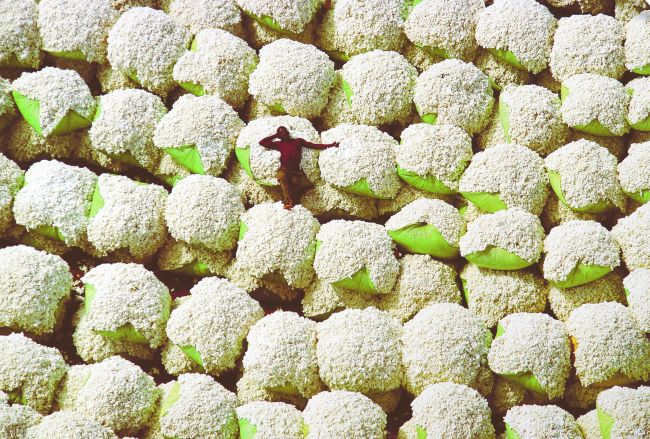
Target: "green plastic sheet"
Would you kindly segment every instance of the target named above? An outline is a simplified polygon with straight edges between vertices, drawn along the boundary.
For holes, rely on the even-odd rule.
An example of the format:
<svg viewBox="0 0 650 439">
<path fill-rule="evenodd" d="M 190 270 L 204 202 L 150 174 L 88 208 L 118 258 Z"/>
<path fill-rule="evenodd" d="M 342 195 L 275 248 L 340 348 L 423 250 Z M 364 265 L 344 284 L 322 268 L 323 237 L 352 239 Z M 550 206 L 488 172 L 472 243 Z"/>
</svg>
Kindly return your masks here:
<svg viewBox="0 0 650 439">
<path fill-rule="evenodd" d="M 468 254 L 465 257 L 468 261 L 480 267 L 497 270 L 519 270 L 530 266 L 535 263 L 527 261 L 515 254 L 500 248 L 493 246 L 488 246 L 485 250 Z"/>
<path fill-rule="evenodd" d="M 235 147 L 235 154 L 240 164 L 249 177 L 259 184 L 265 186 L 277 186 L 277 185 L 257 179 L 254 175 L 251 168 L 250 159 L 250 147 L 243 148 Z"/>
<path fill-rule="evenodd" d="M 111 340 L 128 342 L 138 344 L 148 344 L 148 340 L 138 331 L 130 324 L 126 324 L 113 331 L 104 331 L 96 330 L 95 332 L 104 337 Z"/>
<path fill-rule="evenodd" d="M 29 98 L 16 91 L 12 91 L 12 95 L 19 111 L 25 120 L 39 135 L 43 136 L 40 120 L 40 102 Z M 57 125 L 49 135 L 61 135 L 87 128 L 91 125 L 91 119 L 87 119 L 74 111 L 70 110 Z"/>
<path fill-rule="evenodd" d="M 637 68 L 632 69 L 632 72 L 636 73 L 640 75 L 650 75 L 650 64 L 646 64 L 645 66 Z"/>
<path fill-rule="evenodd" d="M 238 241 L 241 241 L 244 237 L 248 230 L 248 228 L 246 224 L 242 221 L 240 221 L 240 227 L 239 232 Z"/>
<path fill-rule="evenodd" d="M 597 415 L 601 433 L 603 439 L 611 439 L 611 433 L 615 421 L 611 416 L 597 407 Z"/>
<path fill-rule="evenodd" d="M 345 62 L 349 61 L 351 57 L 347 54 L 341 51 L 335 50 L 329 50 L 331 51 L 327 51 L 328 55 L 333 59 L 340 62 Z"/>
<path fill-rule="evenodd" d="M 609 201 L 603 201 L 592 205 L 576 208 L 569 205 L 563 193 L 561 182 L 561 177 L 559 173 L 555 171 L 549 170 L 547 173 L 551 187 L 558 198 L 564 205 L 575 211 L 595 214 L 604 212 L 614 208 L 613 204 Z"/>
<path fill-rule="evenodd" d="M 71 51 L 45 51 L 55 57 L 64 59 L 80 61 L 87 61 L 86 55 L 82 51 L 78 50 Z"/>
<path fill-rule="evenodd" d="M 650 201 L 650 189 L 648 190 L 643 190 L 638 192 L 630 193 L 626 193 L 628 196 L 639 203 L 644 204 Z"/>
<path fill-rule="evenodd" d="M 9 401 L 10 405 L 16 404 L 28 406 L 28 402 L 22 390 L 23 389 L 15 389 L 6 393 Z"/>
<path fill-rule="evenodd" d="M 520 372 L 522 373 L 508 374 L 497 374 L 508 381 L 512 382 L 520 386 L 525 389 L 541 395 L 546 395 L 546 391 L 542 387 L 537 378 L 530 372 Z M 505 331 L 502 325 L 498 323 L 496 332 L 495 339 L 503 335 Z"/>
<path fill-rule="evenodd" d="M 498 193 L 476 192 L 461 192 L 461 195 L 478 208 L 489 213 L 494 213 L 498 211 L 508 209 L 507 205 L 501 200 Z"/>
<path fill-rule="evenodd" d="M 180 384 L 177 380 L 172 386 L 169 392 L 166 396 L 161 402 L 160 415 L 161 418 L 165 416 L 171 407 L 177 402 L 180 397 Z"/>
<path fill-rule="evenodd" d="M 257 426 L 253 424 L 249 421 L 243 418 L 238 418 L 239 428 L 239 439 L 252 439 L 255 437 L 257 430 Z"/>
<path fill-rule="evenodd" d="M 366 178 L 362 178 L 353 184 L 348 186 L 342 187 L 338 187 L 344 191 L 356 195 L 373 198 L 377 198 L 381 199 L 386 197 L 380 197 L 376 195 L 369 185 Z"/>
<path fill-rule="evenodd" d="M 436 194 L 447 195 L 454 194 L 455 192 L 435 177 L 431 175 L 422 176 L 414 172 L 408 171 L 398 166 L 397 171 L 398 176 L 406 183 L 420 190 Z"/>
<path fill-rule="evenodd" d="M 185 90 L 196 96 L 202 96 L 206 94 L 204 86 L 200 84 L 188 81 L 181 81 L 183 82 L 179 82 L 179 85 Z"/>
<path fill-rule="evenodd" d="M 164 151 L 171 156 L 173 160 L 187 169 L 192 173 L 204 175 L 206 174 L 198 148 L 194 145 L 186 145 L 176 148 L 164 148 Z"/>
<path fill-rule="evenodd" d="M 65 239 L 58 228 L 53 226 L 40 226 L 33 229 L 34 232 L 40 235 L 49 239 L 58 241 L 65 242 Z"/>
<path fill-rule="evenodd" d="M 436 113 L 427 113 L 421 115 L 422 122 L 427 123 L 425 124 L 435 125 L 437 122 L 437 117 L 438 117 Z"/>
<path fill-rule="evenodd" d="M 618 136 L 603 126 L 596 118 L 589 123 L 581 125 L 576 125 L 571 127 L 579 131 L 598 136 L 608 136 L 606 137 Z M 561 100 L 563 103 L 570 93 L 569 90 L 566 86 L 562 85 L 561 88 Z"/>
<path fill-rule="evenodd" d="M 554 286 L 565 289 L 585 284 L 599 279 L 613 270 L 609 267 L 605 266 L 593 265 L 578 263 L 576 267 L 570 273 L 566 280 L 558 282 L 552 281 L 551 282 Z"/>
<path fill-rule="evenodd" d="M 427 434 L 426 430 L 422 427 L 421 426 L 417 426 L 416 428 L 417 436 L 418 439 L 427 439 Z"/>
<path fill-rule="evenodd" d="M 430 255 L 437 258 L 446 259 L 451 259 L 457 257 L 459 253 L 458 247 L 453 246 L 448 243 L 437 228 L 433 224 L 420 223 L 416 223 L 397 230 L 386 231 L 396 243 L 410 253 Z"/>
<path fill-rule="evenodd" d="M 287 113 L 282 104 L 280 103 L 276 103 L 274 104 L 269 106 L 270 109 L 275 112 L 280 113 L 286 114 Z"/>
<path fill-rule="evenodd" d="M 213 274 L 209 268 L 208 265 L 201 261 L 194 261 L 196 262 L 189 263 L 178 269 L 174 272 L 185 275 L 193 277 L 204 277 L 209 276 Z"/>
<path fill-rule="evenodd" d="M 502 50 L 493 48 L 488 50 L 492 55 L 511 66 L 521 70 L 527 70 L 526 68 L 518 59 L 514 54 L 514 53 L 508 50 Z"/>
<path fill-rule="evenodd" d="M 353 95 L 353 91 L 348 82 L 344 80 L 342 80 L 342 88 L 344 92 L 346 99 L 346 101 L 351 108 L 352 104 L 351 100 Z"/>
<path fill-rule="evenodd" d="M 203 368 L 204 364 L 199 352 L 198 351 L 194 346 L 180 346 L 181 349 L 187 357 L 193 361 L 198 365 Z"/>
<path fill-rule="evenodd" d="M 344 279 L 331 283 L 335 286 L 367 294 L 376 294 L 377 292 L 376 288 L 373 283 L 367 268 L 363 267 L 349 278 Z"/>
</svg>

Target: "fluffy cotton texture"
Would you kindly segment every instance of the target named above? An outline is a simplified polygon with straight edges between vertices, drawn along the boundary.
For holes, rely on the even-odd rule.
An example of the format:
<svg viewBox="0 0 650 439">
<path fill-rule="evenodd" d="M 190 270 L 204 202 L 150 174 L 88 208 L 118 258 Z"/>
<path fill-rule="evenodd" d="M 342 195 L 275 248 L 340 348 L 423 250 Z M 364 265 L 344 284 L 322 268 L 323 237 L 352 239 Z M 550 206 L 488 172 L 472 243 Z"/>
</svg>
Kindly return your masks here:
<svg viewBox="0 0 650 439">
<path fill-rule="evenodd" d="M 476 39 L 478 44 L 484 48 L 511 52 L 525 69 L 535 74 L 539 73 L 546 68 L 551 50 L 553 38 L 557 25 L 557 21 L 551 12 L 544 6 L 533 0 L 499 0 L 481 11 L 476 28 Z"/>
<path fill-rule="evenodd" d="M 277 311 L 261 319 L 251 327 L 247 339 L 248 347 L 243 359 L 243 366 L 245 373 L 262 387 L 271 392 L 283 389 L 285 393 L 296 393 L 306 398 L 310 397 L 321 391 L 323 387 L 320 381 L 318 368 L 316 347 L 317 339 L 316 323 L 292 312 Z"/>
<path fill-rule="evenodd" d="M 17 115 L 17 111 L 14 100 L 11 94 L 11 82 L 8 80 L 0 77 L 0 129 L 6 128 L 6 125 Z"/>
<path fill-rule="evenodd" d="M 543 265 L 543 274 L 545 279 L 551 282 L 564 282 L 579 264 L 605 266 L 613 269 L 620 265 L 619 248 L 611 233 L 596 221 L 586 220 L 572 220 L 551 229 L 544 242 L 544 249 L 545 255 Z"/>
<path fill-rule="evenodd" d="M 237 4 L 244 12 L 257 18 L 269 17 L 284 31 L 292 33 L 302 33 L 306 25 L 310 22 L 322 5 L 322 0 L 295 0 L 291 1 L 277 0 L 272 1 L 262 0 L 235 0 Z"/>
<path fill-rule="evenodd" d="M 392 289 L 399 273 L 399 263 L 393 254 L 394 243 L 381 225 L 360 221 L 334 220 L 322 226 L 315 239 L 322 244 L 316 254 L 313 265 L 317 275 L 321 280 L 331 283 L 350 278 L 361 269 L 367 269 L 370 278 L 378 293 L 387 293 Z"/>
<path fill-rule="evenodd" d="M 650 117 L 650 78 L 637 78 L 627 83 L 625 87 L 627 94 L 631 95 L 627 117 L 628 122 L 632 125 L 642 123 Z M 650 65 L 650 59 L 648 63 Z"/>
<path fill-rule="evenodd" d="M 401 143 L 395 146 L 395 153 L 398 166 L 407 171 L 413 172 L 423 177 L 431 176 L 439 180 L 452 191 L 457 191 L 460 178 L 467 165 L 472 158 L 472 138 L 462 129 L 453 125 L 432 125 L 422 123 L 411 125 L 401 132 Z"/>
<path fill-rule="evenodd" d="M 38 24 L 38 4 L 33 0 L 1 0 L 0 5 L 0 26 L 2 30 L 0 40 L 0 64 L 10 66 L 14 64 L 31 68 L 38 68 L 41 61 L 40 49 L 42 44 Z"/>
<path fill-rule="evenodd" d="M 160 95 L 164 96 L 174 87 L 173 72 L 173 67 L 190 43 L 191 33 L 185 28 L 163 12 L 146 7 L 134 7 L 123 13 L 109 32 L 108 41 L 108 59 L 112 67 L 123 72 L 148 90 Z"/>
<path fill-rule="evenodd" d="M 60 316 L 61 303 L 68 298 L 72 285 L 72 277 L 68 265 L 62 258 L 21 245 L 0 249 L 0 265 L 3 274 L 0 278 L 0 327 L 7 327 L 16 330 L 22 330 L 39 335 L 53 332 Z"/>
<path fill-rule="evenodd" d="M 308 430 L 307 439 L 333 439 L 355 437 L 362 437 L 368 439 L 384 439 L 387 420 L 386 415 L 379 406 L 360 393 L 339 390 L 330 392 L 322 392 L 310 399 L 303 413 L 303 418 Z"/>
<path fill-rule="evenodd" d="M 190 244 L 204 247 L 213 251 L 229 250 L 235 247 L 239 232 L 239 219 L 245 210 L 239 193 L 236 188 L 225 180 L 209 176 L 197 175 L 191 175 L 181 180 L 174 186 L 166 204 L 165 217 L 170 234 L 176 239 Z"/>
<path fill-rule="evenodd" d="M 399 51 L 405 40 L 403 33 L 403 14 L 404 3 L 399 0 L 338 0 L 332 3 L 333 8 L 325 13 L 322 23 L 319 29 L 319 46 L 325 50 L 345 60 L 349 57 L 374 50 L 388 50 Z"/>
<path fill-rule="evenodd" d="M 500 94 L 499 103 L 499 109 L 501 113 L 505 112 L 501 119 L 501 127 L 504 131 L 504 136 L 511 142 L 527 147 L 542 156 L 546 156 L 565 144 L 569 135 L 569 129 L 562 120 L 561 107 L 561 102 L 557 95 L 544 87 L 533 85 L 525 85 L 521 86 L 506 86 Z M 507 125 L 504 124 L 503 118 L 507 118 Z"/>
<path fill-rule="evenodd" d="M 386 231 L 395 231 L 405 227 L 417 224 L 423 224 L 432 225 L 437 229 L 448 244 L 457 248 L 459 241 L 465 230 L 465 223 L 457 209 L 442 200 L 421 198 L 407 205 L 396 214 L 392 216 L 386 221 L 385 225 Z"/>
<path fill-rule="evenodd" d="M 537 380 L 550 399 L 560 397 L 564 394 L 565 386 L 571 367 L 571 352 L 568 335 L 564 324 L 543 313 L 515 313 L 505 317 L 498 323 L 504 332 L 501 336 L 495 338 L 488 354 L 488 363 L 491 370 L 500 375 L 531 373 Z"/>
<path fill-rule="evenodd" d="M 97 179 L 96 175 L 88 169 L 71 166 L 57 161 L 42 161 L 34 164 L 25 172 L 25 184 L 16 195 L 13 208 L 16 223 L 25 226 L 28 230 L 43 227 L 55 227 L 68 246 L 80 246 L 85 239 L 87 225 L 89 220 L 87 216 Z"/>
<path fill-rule="evenodd" d="M 198 439 L 220 438 L 227 439 L 233 439 L 237 437 L 238 428 L 236 414 L 237 399 L 235 394 L 229 391 L 211 377 L 200 374 L 184 374 L 179 376 L 177 380 L 160 386 L 162 391 L 162 401 L 171 397 L 174 388 L 178 388 L 178 399 L 163 413 L 161 412 L 158 424 L 162 437 L 190 437 Z"/>
<path fill-rule="evenodd" d="M 474 0 L 425 0 L 418 3 L 409 13 L 404 25 L 404 31 L 409 40 L 418 46 L 434 52 L 443 51 L 448 57 L 457 58 L 470 62 L 476 53 L 475 33 L 479 14 L 484 8 L 483 2 Z"/>
<path fill-rule="evenodd" d="M 587 413 L 577 418 L 576 421 L 583 435 L 584 439 L 602 439 L 602 438 L 597 411 L 598 410 L 594 409 Z"/>
<path fill-rule="evenodd" d="M 193 346 L 199 354 L 205 370 L 212 375 L 218 375 L 224 371 L 233 368 L 242 351 L 242 343 L 253 324 L 264 316 L 263 310 L 255 300 L 249 297 L 245 291 L 224 279 L 213 277 L 202 280 L 191 289 L 189 298 L 173 311 L 167 323 L 166 331 L 171 342 L 180 347 Z"/>
<path fill-rule="evenodd" d="M 646 381 L 650 376 L 650 342 L 637 325 L 630 310 L 621 304 L 610 302 L 595 304 L 586 304 L 573 311 L 566 322 L 567 328 L 572 340 L 574 352 L 574 365 L 578 379 L 583 386 L 602 383 L 621 375 L 628 380 L 635 381 L 639 380 Z"/>
<path fill-rule="evenodd" d="M 623 191 L 629 194 L 635 194 L 640 195 L 650 190 L 650 142 L 644 142 L 631 145 L 628 151 L 628 155 L 623 161 L 619 163 L 617 170 L 619 182 Z"/>
<path fill-rule="evenodd" d="M 14 217 L 12 209 L 15 196 L 23 185 L 24 179 L 24 173 L 18 165 L 0 153 L 0 236 L 12 226 L 14 222 Z"/>
<path fill-rule="evenodd" d="M 650 12 L 643 11 L 630 20 L 626 26 L 625 53 L 625 63 L 628 70 L 647 68 L 650 64 Z"/>
<path fill-rule="evenodd" d="M 222 29 L 233 34 L 239 35 L 243 33 L 241 14 L 234 0 L 163 0 L 163 9 L 176 21 L 185 26 L 194 34 L 198 34 L 207 29 Z"/>
<path fill-rule="evenodd" d="M 593 121 L 597 121 L 606 129 L 614 135 L 619 136 L 625 134 L 629 129 L 626 119 L 628 107 L 630 102 L 630 95 L 625 90 L 622 84 L 615 79 L 590 73 L 572 75 L 561 83 L 564 90 L 561 110 L 563 122 L 572 127 L 587 125 Z"/>
<path fill-rule="evenodd" d="M 249 93 L 260 102 L 271 107 L 278 106 L 286 113 L 295 116 L 309 118 L 317 117 L 321 112 L 327 103 L 330 89 L 334 81 L 334 64 L 325 53 L 318 50 L 315 46 L 301 43 L 287 39 L 280 39 L 262 48 L 259 53 L 260 61 L 255 70 L 250 76 Z"/>
<path fill-rule="evenodd" d="M 40 345 L 22 334 L 14 333 L 7 336 L 0 336 L 0 390 L 10 393 L 14 393 L 17 400 L 43 414 L 47 414 L 51 408 L 54 397 L 60 382 L 65 375 L 68 368 L 63 357 L 57 349 Z"/>
<path fill-rule="evenodd" d="M 611 417 L 613 421 L 613 425 L 610 432 L 612 438 L 620 438 L 647 437 L 650 433 L 650 387 L 646 386 L 641 386 L 636 389 L 621 387 L 617 386 L 599 393 L 596 404 L 598 412 L 602 413 Z"/>
<path fill-rule="evenodd" d="M 526 271 L 504 271 L 481 268 L 471 264 L 467 264 L 460 273 L 467 300 L 468 309 L 476 314 L 483 321 L 487 327 L 494 327 L 505 316 L 515 313 L 539 313 L 544 312 L 547 300 L 548 288 L 540 277 Z"/>
<path fill-rule="evenodd" d="M 270 185 L 278 185 L 277 173 L 280 168 L 280 152 L 271 150 L 258 145 L 260 140 L 276 133 L 278 127 L 283 126 L 287 128 L 293 138 L 301 138 L 309 142 L 316 143 L 320 142 L 319 134 L 307 119 L 290 116 L 277 116 L 275 117 L 266 117 L 250 121 L 237 138 L 236 147 L 240 149 L 250 148 L 250 168 L 255 179 Z M 301 169 L 312 183 L 317 183 L 320 179 L 320 174 L 318 166 L 319 151 L 308 148 L 303 148 L 300 164 Z"/>
<path fill-rule="evenodd" d="M 73 411 L 58 411 L 42 418 L 41 422 L 36 425 L 29 427 L 25 432 L 24 439 L 37 439 L 51 437 L 73 438 L 80 439 L 116 439 L 118 438 L 112 430 L 104 426 L 92 418 L 85 416 Z"/>
<path fill-rule="evenodd" d="M 615 302 L 625 304 L 626 301 L 622 275 L 615 271 L 606 275 L 601 278 L 588 283 L 569 288 L 561 288 L 551 285 L 549 287 L 549 296 L 548 298 L 550 309 L 555 317 L 562 321 L 566 321 L 571 313 L 576 309 L 585 304 L 590 303 Z"/>
<path fill-rule="evenodd" d="M 142 167 L 148 170 L 154 170 L 160 158 L 160 153 L 154 145 L 153 137 L 156 131 L 156 126 L 167 113 L 167 109 L 160 98 L 144 90 L 130 89 L 124 89 L 109 93 L 100 97 L 98 113 L 89 131 L 90 140 L 94 148 L 114 156 L 123 157 L 127 160 L 134 160 Z"/>
<path fill-rule="evenodd" d="M 407 62 L 405 58 L 397 52 L 375 50 L 370 52 L 354 56 L 345 64 L 340 72 L 342 79 L 349 87 L 351 94 L 347 99 L 347 104 L 350 108 L 353 118 L 360 123 L 372 125 L 386 124 L 406 118 L 411 112 L 417 76 L 417 70 Z"/>
<path fill-rule="evenodd" d="M 475 387 L 481 373 L 480 369 L 486 367 L 487 357 L 491 335 L 481 320 L 471 312 L 457 304 L 447 303 L 437 303 L 425 308 L 404 325 L 402 340 L 402 358 L 405 376 L 404 381 L 405 388 L 414 395 L 418 395 L 430 384 L 448 381 Z"/>
<path fill-rule="evenodd" d="M 96 331 L 116 331 L 126 325 L 130 325 L 147 340 L 150 347 L 155 349 L 161 346 L 165 340 L 165 325 L 170 312 L 171 299 L 168 288 L 150 271 L 138 264 L 129 264 L 117 263 L 99 265 L 86 273 L 81 279 L 86 288 L 91 285 L 94 289 L 94 296 L 92 302 L 86 297 L 87 310 L 84 318 L 88 319 L 91 328 Z"/>
<path fill-rule="evenodd" d="M 79 74 L 72 70 L 64 70 L 52 67 L 47 67 L 39 71 L 30 73 L 26 72 L 13 82 L 12 90 L 32 100 L 38 101 L 40 105 L 39 124 L 44 137 L 48 136 L 71 111 L 88 120 L 92 120 L 96 110 L 96 104 L 89 88 Z"/>
<path fill-rule="evenodd" d="M 626 291 L 629 308 L 633 314 L 641 330 L 650 334 L 650 269 L 635 269 L 623 280 L 623 284 Z"/>
<path fill-rule="evenodd" d="M 488 78 L 485 74 L 472 64 L 452 59 L 435 64 L 421 74 L 417 79 L 414 92 L 413 101 L 420 115 L 432 114 L 437 117 L 436 123 L 457 125 L 465 130 L 468 134 L 473 135 L 482 130 L 486 125 L 494 104 L 494 100 Z"/>
<path fill-rule="evenodd" d="M 167 231 L 164 218 L 164 209 L 168 194 L 163 187 L 151 184 L 142 184 L 123 176 L 103 174 L 98 177 L 98 190 L 105 204 L 91 220 L 87 229 L 88 240 L 99 256 L 104 256 L 114 252 L 127 251 L 130 258 L 139 261 L 145 260 L 151 256 L 163 245 L 167 238 Z"/>
<path fill-rule="evenodd" d="M 603 202 L 608 202 L 624 211 L 626 199 L 617 179 L 617 159 L 605 148 L 590 140 L 577 140 L 564 146 L 547 156 L 545 160 L 545 165 L 548 172 L 554 172 L 560 175 L 562 192 L 566 201 L 571 208 L 578 209 L 585 208 Z"/>
<path fill-rule="evenodd" d="M 57 397 L 58 407 L 62 410 L 72 410 L 84 416 L 93 418 L 105 426 L 121 434 L 133 434 L 145 426 L 148 422 L 155 409 L 159 396 L 154 380 L 136 365 L 120 357 L 115 356 L 93 365 L 76 365 L 71 367 L 62 383 Z"/>
<path fill-rule="evenodd" d="M 625 56 L 623 42 L 625 37 L 622 24 L 613 17 L 601 14 L 593 15 L 576 15 L 561 18 L 558 22 L 558 27 L 554 35 L 554 41 L 550 56 L 550 69 L 555 79 L 562 82 L 574 74 L 590 73 L 619 79 L 625 71 Z"/>
<path fill-rule="evenodd" d="M 190 266 L 194 264 L 204 264 L 211 275 L 224 276 L 231 261 L 233 256 L 231 251 L 221 251 L 217 252 L 211 251 L 201 246 L 192 245 L 172 239 L 170 239 L 160 251 L 158 254 L 158 268 L 165 271 L 183 271 Z"/>
<path fill-rule="evenodd" d="M 544 232 L 540 220 L 534 215 L 517 208 L 499 211 L 493 214 L 485 214 L 467 224 L 467 232 L 459 241 L 461 255 L 466 256 L 473 253 L 487 250 L 491 247 L 500 248 L 516 255 L 530 263 L 537 262 L 541 255 L 544 237 Z"/>
<path fill-rule="evenodd" d="M 5 394 L 0 391 L 0 432 L 4 437 L 9 438 L 18 437 L 22 438 L 28 428 L 39 424 L 42 420 L 42 416 L 34 410 L 25 406 L 16 404 L 9 405 Z"/>
<path fill-rule="evenodd" d="M 371 307 L 363 310 L 348 309 L 334 314 L 324 321 L 318 324 L 318 342 L 317 346 L 318 366 L 323 381 L 330 389 L 356 391 L 367 394 L 391 391 L 400 387 L 402 375 L 401 346 L 402 325 L 398 320 L 386 313 Z"/>
<path fill-rule="evenodd" d="M 153 142 L 159 149 L 195 146 L 199 154 L 204 171 L 208 174 L 218 176 L 225 170 L 238 136 L 245 125 L 234 110 L 227 103 L 215 96 L 202 96 L 184 95 L 175 102 L 170 112 L 164 115 L 157 123 L 153 137 Z"/>
<path fill-rule="evenodd" d="M 339 188 L 345 188 L 365 179 L 369 188 L 376 197 L 387 199 L 393 198 L 399 189 L 401 184 L 396 172 L 395 152 L 393 142 L 378 141 L 368 141 L 355 137 L 343 139 L 337 148 L 329 148 L 321 152 L 319 156 L 319 165 L 323 180 Z"/>
<path fill-rule="evenodd" d="M 256 426 L 256 430 L 255 437 L 261 439 L 274 439 L 280 437 L 287 439 L 304 439 L 302 413 L 293 406 L 289 404 L 278 402 L 255 401 L 242 405 L 237 408 L 237 415 L 240 420 L 245 419 L 251 424 Z"/>
<path fill-rule="evenodd" d="M 650 268 L 650 204 L 645 204 L 628 216 L 624 218 L 619 219 L 617 223 L 612 229 L 612 235 L 621 249 L 623 259 L 628 270 L 633 270 L 637 268 Z"/>
<path fill-rule="evenodd" d="M 192 44 L 192 49 L 184 53 L 175 65 L 173 71 L 173 79 L 181 84 L 188 83 L 199 85 L 205 94 L 217 96 L 236 108 L 241 108 L 248 98 L 249 76 L 255 69 L 258 63 L 257 53 L 243 40 L 223 30 L 217 29 L 206 29 L 197 34 Z"/>
<path fill-rule="evenodd" d="M 578 425 L 575 419 L 571 414 L 557 406 L 551 405 L 524 405 L 514 407 L 506 413 L 504 420 L 518 436 L 533 439 L 582 439 L 582 434 Z"/>
<path fill-rule="evenodd" d="M 400 260 L 400 273 L 397 281 L 392 291 L 379 297 L 377 306 L 403 322 L 410 320 L 419 311 L 434 303 L 460 303 L 460 294 L 456 281 L 456 273 L 453 267 L 438 261 L 427 255 L 404 255 Z"/>
<path fill-rule="evenodd" d="M 490 409 L 486 400 L 475 390 L 464 385 L 447 382 L 441 382 L 427 387 L 411 404 L 415 424 L 426 432 L 427 437 L 443 437 L 447 439 L 463 439 L 467 438 L 482 439 L 495 439 L 495 431 L 491 421 Z"/>
<path fill-rule="evenodd" d="M 39 4 L 39 28 L 44 50 L 48 52 L 81 52 L 86 61 L 91 62 L 105 63 L 107 52 L 107 41 L 108 33 L 119 17 L 119 13 L 112 6 L 109 0 L 42 0 Z"/>
<path fill-rule="evenodd" d="M 266 203 L 253 207 L 241 216 L 241 221 L 244 225 L 246 231 L 238 244 L 236 258 L 249 273 L 258 278 L 271 274 L 275 272 L 279 273 L 290 286 L 297 288 L 303 288 L 309 284 L 313 277 L 314 273 L 312 262 L 314 258 L 316 238 L 320 225 L 310 212 L 301 206 L 297 206 L 289 210 L 283 208 L 282 203 Z"/>
<path fill-rule="evenodd" d="M 475 155 L 460 179 L 459 188 L 460 193 L 483 193 L 496 194 L 503 203 L 509 208 L 520 208 L 538 216 L 542 211 L 548 195 L 547 177 L 544 168 L 544 162 L 537 153 L 523 146 L 516 144 L 499 144 Z"/>
</svg>

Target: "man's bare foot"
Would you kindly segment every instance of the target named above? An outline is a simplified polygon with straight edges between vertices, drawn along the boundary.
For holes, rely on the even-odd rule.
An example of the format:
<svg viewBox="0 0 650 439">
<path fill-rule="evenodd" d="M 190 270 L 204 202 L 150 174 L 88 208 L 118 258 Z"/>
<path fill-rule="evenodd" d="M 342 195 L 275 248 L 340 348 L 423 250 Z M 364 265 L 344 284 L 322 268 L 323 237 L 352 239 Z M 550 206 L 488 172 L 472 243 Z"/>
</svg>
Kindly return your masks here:
<svg viewBox="0 0 650 439">
<path fill-rule="evenodd" d="M 285 203 L 284 206 L 285 209 L 289 210 L 293 208 L 294 206 L 294 204 L 290 203 Z"/>
</svg>

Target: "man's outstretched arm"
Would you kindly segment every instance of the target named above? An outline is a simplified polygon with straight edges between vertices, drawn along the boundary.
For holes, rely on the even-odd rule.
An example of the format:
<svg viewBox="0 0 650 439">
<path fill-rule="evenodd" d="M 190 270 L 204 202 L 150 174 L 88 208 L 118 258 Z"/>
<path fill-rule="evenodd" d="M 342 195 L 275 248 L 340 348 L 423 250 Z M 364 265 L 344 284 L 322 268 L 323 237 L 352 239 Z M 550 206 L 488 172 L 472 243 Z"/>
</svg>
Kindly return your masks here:
<svg viewBox="0 0 650 439">
<path fill-rule="evenodd" d="M 307 141 L 303 141 L 303 145 L 301 146 L 305 147 L 318 150 L 322 150 L 333 147 L 337 147 L 339 146 L 339 142 L 335 142 L 328 144 L 320 144 L 312 143 Z"/>
<path fill-rule="evenodd" d="M 276 133 L 272 135 L 264 138 L 259 141 L 259 144 L 264 147 L 270 149 L 275 150 L 279 150 L 279 146 L 278 145 L 274 140 L 279 139 L 277 133 Z"/>
</svg>

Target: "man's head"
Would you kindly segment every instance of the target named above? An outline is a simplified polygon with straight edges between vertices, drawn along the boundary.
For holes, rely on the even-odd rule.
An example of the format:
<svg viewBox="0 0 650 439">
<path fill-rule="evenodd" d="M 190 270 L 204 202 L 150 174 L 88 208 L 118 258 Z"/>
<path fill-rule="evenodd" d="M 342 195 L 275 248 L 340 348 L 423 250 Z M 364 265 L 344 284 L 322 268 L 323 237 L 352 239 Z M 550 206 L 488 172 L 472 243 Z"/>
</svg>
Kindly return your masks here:
<svg viewBox="0 0 650 439">
<path fill-rule="evenodd" d="M 290 138 L 290 134 L 287 128 L 283 126 L 280 126 L 277 130 L 277 134 L 280 139 L 285 140 Z"/>
</svg>

